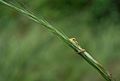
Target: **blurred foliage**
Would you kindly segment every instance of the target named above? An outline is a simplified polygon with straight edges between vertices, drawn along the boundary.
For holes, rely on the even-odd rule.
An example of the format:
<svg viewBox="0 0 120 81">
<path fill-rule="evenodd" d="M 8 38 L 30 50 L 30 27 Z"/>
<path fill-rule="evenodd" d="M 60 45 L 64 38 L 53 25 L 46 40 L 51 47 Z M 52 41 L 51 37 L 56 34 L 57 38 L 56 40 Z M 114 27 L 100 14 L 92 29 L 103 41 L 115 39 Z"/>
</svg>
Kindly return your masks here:
<svg viewBox="0 0 120 81">
<path fill-rule="evenodd" d="M 41 26 L 28 19 L 16 11 L 0 3 L 0 81 L 99 81 L 103 80 L 101 76 L 90 66 L 78 55 L 74 54 L 74 52 L 56 37 Z M 80 43 L 82 47 L 86 49 L 108 69 L 118 81 L 120 80 L 120 64 L 119 66 L 120 60 L 120 37 L 119 39 L 120 31 L 120 23 L 119 25 L 120 19 L 120 0 L 5 0 L 19 7 L 22 7 L 34 13 L 39 17 L 43 16 L 58 29 L 66 33 L 70 37 L 76 37 Z"/>
</svg>

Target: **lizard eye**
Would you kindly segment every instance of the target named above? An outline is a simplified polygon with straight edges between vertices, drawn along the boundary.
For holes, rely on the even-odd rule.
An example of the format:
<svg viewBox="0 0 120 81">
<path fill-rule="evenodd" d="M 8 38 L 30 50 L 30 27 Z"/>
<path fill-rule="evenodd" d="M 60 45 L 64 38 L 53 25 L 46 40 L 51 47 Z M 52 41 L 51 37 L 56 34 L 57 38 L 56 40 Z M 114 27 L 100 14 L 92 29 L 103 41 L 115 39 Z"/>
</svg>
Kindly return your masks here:
<svg viewBox="0 0 120 81">
<path fill-rule="evenodd" d="M 77 40 L 74 38 L 70 38 L 70 40 L 75 41 Z"/>
<path fill-rule="evenodd" d="M 74 41 L 76 41 L 76 39 L 74 38 L 71 39 Z"/>
</svg>

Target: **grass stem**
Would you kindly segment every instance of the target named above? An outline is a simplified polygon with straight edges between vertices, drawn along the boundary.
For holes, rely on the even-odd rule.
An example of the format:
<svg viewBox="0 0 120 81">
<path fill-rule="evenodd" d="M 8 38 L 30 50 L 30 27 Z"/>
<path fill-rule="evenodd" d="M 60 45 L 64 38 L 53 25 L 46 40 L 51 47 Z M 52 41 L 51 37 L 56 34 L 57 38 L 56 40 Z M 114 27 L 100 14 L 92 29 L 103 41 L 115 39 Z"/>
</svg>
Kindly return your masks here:
<svg viewBox="0 0 120 81">
<path fill-rule="evenodd" d="M 104 79 L 106 79 L 106 81 L 115 81 L 112 77 L 110 73 L 104 69 L 102 65 L 95 60 L 88 52 L 81 48 L 79 44 L 78 43 L 75 38 L 70 38 L 68 37 L 64 34 L 60 32 L 50 24 L 46 21 L 41 19 L 40 19 L 34 15 L 25 10 L 22 9 L 17 7 L 12 4 L 5 2 L 7 1 L 1 0 L 0 1 L 1 3 L 5 4 L 5 5 L 10 7 L 18 11 L 19 12 L 23 13 L 25 15 L 30 19 L 31 19 L 35 22 L 41 24 L 49 30 L 55 35 L 57 36 L 62 40 L 69 46 L 74 50 L 76 51 L 76 53 L 83 57 L 87 62 L 91 65 L 101 74 Z"/>
</svg>

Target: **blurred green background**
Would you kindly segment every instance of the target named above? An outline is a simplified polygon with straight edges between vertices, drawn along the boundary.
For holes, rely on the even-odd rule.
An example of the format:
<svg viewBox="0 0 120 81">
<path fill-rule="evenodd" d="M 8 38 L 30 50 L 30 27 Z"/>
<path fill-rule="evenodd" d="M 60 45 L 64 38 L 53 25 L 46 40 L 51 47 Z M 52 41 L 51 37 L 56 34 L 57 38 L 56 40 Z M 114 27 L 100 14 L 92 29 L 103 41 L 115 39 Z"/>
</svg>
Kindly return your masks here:
<svg viewBox="0 0 120 81">
<path fill-rule="evenodd" d="M 8 7 L 0 3 L 0 81 L 104 81 L 100 74 L 92 67 L 82 58 L 78 55 L 70 48 L 58 38 L 45 28 L 42 25 L 34 23 L 34 22 L 15 10 Z M 22 7 L 35 14 L 40 18 L 43 17 L 55 27 L 70 37 L 76 37 L 79 42 L 83 48 L 84 48 L 107 69 L 113 74 L 114 78 L 118 81 L 120 80 L 120 23 L 120 0 L 5 0 L 19 7 Z"/>
</svg>

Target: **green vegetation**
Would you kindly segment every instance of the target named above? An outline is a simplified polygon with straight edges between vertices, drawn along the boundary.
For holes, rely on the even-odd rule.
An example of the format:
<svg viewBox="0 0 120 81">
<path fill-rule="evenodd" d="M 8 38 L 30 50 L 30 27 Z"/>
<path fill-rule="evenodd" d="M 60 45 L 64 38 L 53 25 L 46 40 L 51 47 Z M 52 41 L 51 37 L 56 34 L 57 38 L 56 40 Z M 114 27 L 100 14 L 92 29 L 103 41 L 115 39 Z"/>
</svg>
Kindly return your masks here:
<svg viewBox="0 0 120 81">
<path fill-rule="evenodd" d="M 41 80 L 46 81 L 53 80 L 57 81 L 61 80 L 68 81 L 83 80 L 81 81 L 88 80 L 95 80 L 95 72 L 93 71 L 92 76 L 85 76 L 88 75 L 92 68 L 88 68 L 87 69 L 86 64 L 82 63 L 78 57 L 74 56 L 68 47 L 64 47 L 64 45 L 60 43 L 60 41 L 56 39 L 47 33 L 44 29 L 40 29 L 36 24 L 19 15 L 15 11 L 6 9 L 8 10 L 4 10 L 1 14 L 1 33 L 1 66 L 0 64 L 1 75 L 0 79 L 3 80 L 7 81 L 7 79 L 12 81 L 13 80 L 25 80 L 30 81 L 37 80 L 37 81 Z M 45 16 L 49 19 L 53 18 L 53 22 L 56 21 L 54 24 L 56 23 L 62 25 L 63 28 L 59 28 L 64 30 L 70 37 L 76 36 L 76 38 L 79 38 L 79 34 L 81 39 L 80 39 L 83 43 L 82 47 L 83 46 L 89 50 L 94 50 L 94 54 L 99 54 L 95 56 L 100 58 L 99 59 L 103 60 L 102 62 L 106 63 L 107 65 L 109 62 L 112 71 L 115 72 L 115 69 L 112 67 L 120 67 L 116 65 L 111 65 L 117 62 L 118 62 L 116 58 L 115 61 L 111 60 L 117 57 L 118 58 L 119 51 L 115 53 L 114 50 L 119 50 L 119 47 L 117 48 L 113 46 L 119 46 L 119 37 L 118 39 L 119 31 L 119 24 L 115 22 L 120 20 L 115 20 L 116 15 L 113 15 L 117 13 L 117 12 L 112 15 L 109 15 L 108 18 L 103 17 L 99 18 L 96 15 L 95 19 L 92 15 L 91 10 L 81 9 L 82 11 L 78 12 L 80 11 L 75 10 L 74 13 L 68 15 L 68 11 L 67 14 L 62 15 L 60 20 L 54 20 L 55 17 L 51 15 Z M 60 18 L 59 13 L 57 17 L 57 15 L 55 16 L 59 19 Z M 49 13 L 46 11 L 41 11 L 44 13 Z M 0 9 L 5 8 L 2 5 Z M 8 16 L 7 18 L 5 13 L 6 11 Z M 52 12 L 56 13 L 56 10 Z M 84 79 L 83 77 L 82 79 L 83 75 L 84 73 Z M 100 20 L 96 20 L 96 19 L 96 18 Z M 5 26 L 6 28 L 2 27 Z M 116 73 L 118 72 L 119 73 L 117 70 Z M 9 12 L 11 11 L 12 13 Z M 61 19 L 63 18 L 64 20 Z M 9 21 L 7 20 L 10 19 Z M 92 22 L 95 21 L 94 23 Z"/>
</svg>

